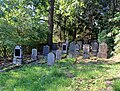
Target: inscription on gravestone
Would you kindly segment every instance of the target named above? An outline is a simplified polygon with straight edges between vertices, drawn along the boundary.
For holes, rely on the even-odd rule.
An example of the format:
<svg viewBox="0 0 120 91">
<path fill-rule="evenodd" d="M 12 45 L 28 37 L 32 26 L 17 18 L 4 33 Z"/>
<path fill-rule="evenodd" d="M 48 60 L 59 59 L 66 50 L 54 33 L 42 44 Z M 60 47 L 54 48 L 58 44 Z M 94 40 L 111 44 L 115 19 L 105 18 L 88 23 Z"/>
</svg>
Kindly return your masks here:
<svg viewBox="0 0 120 91">
<path fill-rule="evenodd" d="M 66 55 L 67 51 L 67 47 L 66 43 L 63 43 L 62 46 L 62 53 L 65 53 Z"/>
<path fill-rule="evenodd" d="M 21 65 L 22 63 L 22 47 L 20 46 L 16 46 L 14 50 L 14 53 L 13 64 Z"/>
</svg>

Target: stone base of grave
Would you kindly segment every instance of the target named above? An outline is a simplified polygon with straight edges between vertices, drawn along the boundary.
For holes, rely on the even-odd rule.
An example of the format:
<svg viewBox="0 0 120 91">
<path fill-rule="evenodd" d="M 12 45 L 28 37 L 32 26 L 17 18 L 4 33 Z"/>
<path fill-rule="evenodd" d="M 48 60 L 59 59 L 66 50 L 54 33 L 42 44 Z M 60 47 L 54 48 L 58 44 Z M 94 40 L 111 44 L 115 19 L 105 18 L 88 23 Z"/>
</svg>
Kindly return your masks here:
<svg viewBox="0 0 120 91">
<path fill-rule="evenodd" d="M 31 57 L 33 60 L 37 60 L 37 56 L 31 55 Z"/>
<path fill-rule="evenodd" d="M 90 55 L 86 53 L 83 54 L 83 59 L 89 59 L 90 57 Z"/>
<path fill-rule="evenodd" d="M 108 59 L 107 58 L 107 53 L 99 52 L 98 53 L 97 57 L 102 58 Z"/>
<path fill-rule="evenodd" d="M 22 59 L 18 58 L 13 58 L 13 64 L 20 65 L 22 64 Z"/>
</svg>

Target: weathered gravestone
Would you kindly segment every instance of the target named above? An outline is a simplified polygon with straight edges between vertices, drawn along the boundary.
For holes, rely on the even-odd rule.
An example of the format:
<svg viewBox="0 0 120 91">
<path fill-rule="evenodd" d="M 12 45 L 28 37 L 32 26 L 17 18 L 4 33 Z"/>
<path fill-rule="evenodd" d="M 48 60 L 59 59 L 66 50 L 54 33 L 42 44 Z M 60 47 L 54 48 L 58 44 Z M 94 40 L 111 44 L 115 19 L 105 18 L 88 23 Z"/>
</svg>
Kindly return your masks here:
<svg viewBox="0 0 120 91">
<path fill-rule="evenodd" d="M 90 58 L 89 51 L 90 53 L 90 45 L 88 44 L 84 44 L 83 47 L 83 58 L 86 59 Z"/>
<path fill-rule="evenodd" d="M 32 49 L 32 53 L 31 57 L 33 60 L 37 60 L 37 49 Z"/>
<path fill-rule="evenodd" d="M 14 50 L 14 53 L 13 64 L 21 65 L 22 63 L 22 47 L 20 46 L 16 46 Z"/>
<path fill-rule="evenodd" d="M 91 44 L 92 48 L 92 52 L 93 56 L 97 56 L 99 45 L 97 41 L 95 39 Z"/>
<path fill-rule="evenodd" d="M 76 54 L 79 55 L 80 54 L 79 49 L 80 51 L 80 47 L 79 44 L 76 44 L 76 48 L 75 51 L 76 49 Z"/>
<path fill-rule="evenodd" d="M 43 46 L 43 55 L 46 56 L 48 55 L 50 51 L 50 47 L 47 45 L 45 46 Z"/>
<path fill-rule="evenodd" d="M 82 49 L 82 41 L 78 41 L 77 44 L 79 44 L 79 47 L 81 51 Z"/>
<path fill-rule="evenodd" d="M 55 55 L 56 53 L 57 48 L 58 50 L 57 44 L 54 43 L 52 46 L 52 51 Z"/>
<path fill-rule="evenodd" d="M 68 44 L 64 43 L 62 45 L 62 53 L 66 54 L 67 52 L 67 45 Z"/>
<path fill-rule="evenodd" d="M 99 51 L 97 56 L 100 58 L 107 58 L 107 55 L 108 47 L 106 43 L 101 43 L 99 46 Z"/>
<path fill-rule="evenodd" d="M 50 51 L 50 47 L 47 45 L 45 46 L 43 46 L 43 55 L 45 60 L 47 60 L 47 57 Z"/>
<path fill-rule="evenodd" d="M 61 54 L 62 54 L 61 50 L 56 50 L 56 60 L 61 60 Z"/>
<path fill-rule="evenodd" d="M 74 41 L 70 43 L 69 50 L 69 54 L 73 56 L 71 57 L 75 57 L 76 53 L 76 46 L 75 41 Z"/>
<path fill-rule="evenodd" d="M 47 65 L 51 65 L 50 66 L 54 64 L 55 58 L 55 57 L 54 53 L 50 52 L 48 55 L 47 61 Z"/>
</svg>

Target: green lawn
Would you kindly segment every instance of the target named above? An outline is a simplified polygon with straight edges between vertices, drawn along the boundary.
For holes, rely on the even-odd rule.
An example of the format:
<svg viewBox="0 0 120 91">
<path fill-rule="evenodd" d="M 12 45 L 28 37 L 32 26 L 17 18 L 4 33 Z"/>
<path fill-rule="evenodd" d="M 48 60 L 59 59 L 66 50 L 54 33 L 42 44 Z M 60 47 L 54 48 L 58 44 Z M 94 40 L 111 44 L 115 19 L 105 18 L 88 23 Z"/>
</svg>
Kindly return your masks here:
<svg viewBox="0 0 120 91">
<path fill-rule="evenodd" d="M 52 66 L 47 66 L 46 64 L 42 65 L 38 65 L 32 64 L 26 65 L 18 69 L 3 73 L 0 73 L 0 91 L 120 91 L 120 64 L 108 64 L 103 62 L 97 63 L 91 62 L 87 63 L 81 62 L 77 64 L 73 65 L 74 59 L 65 59 L 67 60 L 62 60 L 54 64 L 56 65 Z"/>
</svg>

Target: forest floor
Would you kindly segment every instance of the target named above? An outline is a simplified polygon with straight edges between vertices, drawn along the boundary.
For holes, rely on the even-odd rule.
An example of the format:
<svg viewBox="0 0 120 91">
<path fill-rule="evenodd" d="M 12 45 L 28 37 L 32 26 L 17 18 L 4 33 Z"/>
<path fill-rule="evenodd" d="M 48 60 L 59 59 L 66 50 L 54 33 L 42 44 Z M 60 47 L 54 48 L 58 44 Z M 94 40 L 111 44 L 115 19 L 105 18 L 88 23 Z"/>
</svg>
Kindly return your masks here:
<svg viewBox="0 0 120 91">
<path fill-rule="evenodd" d="M 38 64 L 34 63 L 26 65 L 23 66 L 17 69 L 12 70 L 7 72 L 4 72 L 0 73 L 0 91 L 120 91 L 120 63 L 118 62 L 114 62 L 110 60 L 99 59 L 93 58 L 86 60 L 88 59 L 82 59 L 79 57 L 78 57 L 76 62 L 75 63 L 75 59 L 64 59 L 56 62 L 54 66 L 47 66 L 47 64 Z"/>
</svg>

